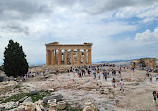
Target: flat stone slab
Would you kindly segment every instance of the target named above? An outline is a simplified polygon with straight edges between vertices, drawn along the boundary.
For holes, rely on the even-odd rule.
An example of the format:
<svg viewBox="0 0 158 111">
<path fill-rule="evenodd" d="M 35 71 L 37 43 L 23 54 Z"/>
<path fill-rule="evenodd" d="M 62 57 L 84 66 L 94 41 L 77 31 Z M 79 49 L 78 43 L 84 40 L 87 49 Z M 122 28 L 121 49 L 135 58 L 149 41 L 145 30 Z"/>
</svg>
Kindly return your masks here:
<svg viewBox="0 0 158 111">
<path fill-rule="evenodd" d="M 19 103 L 21 103 L 26 99 L 29 97 L 27 96 L 24 97 L 19 100 Z"/>
<path fill-rule="evenodd" d="M 25 102 L 33 102 L 31 97 L 28 97 L 28 98 L 23 101 Z"/>
<path fill-rule="evenodd" d="M 48 100 L 52 99 L 56 99 L 57 101 L 57 102 L 62 100 L 63 96 L 60 94 L 54 94 L 56 95 L 48 96 L 44 97 L 43 99 L 43 103 L 47 103 L 48 101 Z"/>
<path fill-rule="evenodd" d="M 37 93 L 36 89 L 31 89 L 30 92 L 31 95 L 33 95 Z"/>
</svg>

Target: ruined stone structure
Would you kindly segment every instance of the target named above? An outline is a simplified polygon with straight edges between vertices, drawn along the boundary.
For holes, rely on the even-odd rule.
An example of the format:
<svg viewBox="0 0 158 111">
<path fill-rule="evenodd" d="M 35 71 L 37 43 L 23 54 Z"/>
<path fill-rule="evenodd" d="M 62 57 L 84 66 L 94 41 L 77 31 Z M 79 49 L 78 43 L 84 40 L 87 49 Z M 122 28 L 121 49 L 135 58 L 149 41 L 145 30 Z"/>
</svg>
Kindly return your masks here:
<svg viewBox="0 0 158 111">
<path fill-rule="evenodd" d="M 146 66 L 146 68 L 156 68 L 156 58 L 141 58 L 144 62 Z"/>
<path fill-rule="evenodd" d="M 131 62 L 130 63 L 130 67 L 132 68 L 136 68 L 140 69 L 145 68 L 156 68 L 156 58 L 140 58 L 142 59 L 134 60 Z"/>
<path fill-rule="evenodd" d="M 53 65 L 69 65 L 73 66 L 76 65 L 74 66 L 87 65 L 91 65 L 91 49 L 92 43 L 76 44 L 59 44 L 59 42 L 52 42 L 54 43 L 45 44 L 46 48 L 46 66 Z"/>
</svg>

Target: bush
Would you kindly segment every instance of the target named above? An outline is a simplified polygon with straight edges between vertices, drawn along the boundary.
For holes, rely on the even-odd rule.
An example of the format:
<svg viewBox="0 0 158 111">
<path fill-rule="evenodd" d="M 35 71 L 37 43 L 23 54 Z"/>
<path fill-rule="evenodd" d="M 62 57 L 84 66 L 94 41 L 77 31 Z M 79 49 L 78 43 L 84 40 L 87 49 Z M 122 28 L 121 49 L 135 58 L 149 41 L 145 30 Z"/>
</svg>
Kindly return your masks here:
<svg viewBox="0 0 158 111">
<path fill-rule="evenodd" d="M 2 103 L 6 103 L 12 101 L 16 102 L 20 100 L 22 98 L 28 95 L 28 93 L 18 93 L 20 94 L 16 94 L 4 100 Z"/>
<path fill-rule="evenodd" d="M 22 98 L 26 96 L 31 97 L 33 101 L 34 102 L 35 102 L 41 99 L 42 101 L 43 97 L 48 96 L 50 96 L 52 94 L 48 91 L 39 91 L 39 93 L 38 91 L 36 95 L 32 95 L 29 93 L 22 93 L 16 94 L 4 100 L 2 103 L 6 103 L 12 101 L 16 102 L 20 100 Z M 18 84 L 17 87 L 19 87 Z"/>
</svg>

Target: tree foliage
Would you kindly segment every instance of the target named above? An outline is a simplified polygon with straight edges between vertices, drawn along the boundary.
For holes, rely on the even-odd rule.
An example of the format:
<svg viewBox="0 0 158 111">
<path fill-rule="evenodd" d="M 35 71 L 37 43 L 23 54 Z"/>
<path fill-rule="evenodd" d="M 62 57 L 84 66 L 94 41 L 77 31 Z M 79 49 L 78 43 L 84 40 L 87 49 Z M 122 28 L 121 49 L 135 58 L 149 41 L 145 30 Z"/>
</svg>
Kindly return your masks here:
<svg viewBox="0 0 158 111">
<path fill-rule="evenodd" d="M 8 76 L 14 76 L 12 77 L 23 76 L 28 72 L 28 64 L 27 62 L 25 53 L 23 51 L 22 45 L 21 47 L 20 44 L 16 42 L 15 42 L 12 40 L 10 40 L 8 45 L 5 49 L 4 54 L 4 62 L 3 66 L 5 74 Z"/>
<path fill-rule="evenodd" d="M 3 66 L 4 65 L 0 66 L 0 70 L 3 71 L 4 71 Z"/>
</svg>

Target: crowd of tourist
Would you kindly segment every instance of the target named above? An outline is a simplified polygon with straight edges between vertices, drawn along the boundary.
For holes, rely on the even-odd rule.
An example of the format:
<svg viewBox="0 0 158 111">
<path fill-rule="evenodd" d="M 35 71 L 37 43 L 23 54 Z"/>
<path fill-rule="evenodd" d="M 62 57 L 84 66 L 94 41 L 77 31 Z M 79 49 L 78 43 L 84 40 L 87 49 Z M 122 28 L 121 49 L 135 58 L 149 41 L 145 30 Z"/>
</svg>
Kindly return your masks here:
<svg viewBox="0 0 158 111">
<path fill-rule="evenodd" d="M 102 79 L 107 82 L 109 80 L 111 80 L 112 86 L 114 89 L 116 86 L 116 78 L 117 80 L 119 76 L 120 80 L 121 80 L 119 85 L 120 85 L 120 92 L 124 93 L 124 84 L 123 79 L 121 79 L 121 72 L 122 68 L 124 69 L 127 67 L 121 67 L 117 70 L 113 70 L 115 69 L 112 67 L 105 67 L 105 65 L 95 65 L 90 66 L 81 66 L 73 68 L 72 68 L 66 72 L 68 72 L 68 75 L 70 75 L 70 72 L 73 72 L 73 76 L 75 77 L 76 72 L 79 78 L 83 78 L 88 76 L 89 77 L 93 77 L 93 79 L 101 80 Z"/>
<path fill-rule="evenodd" d="M 70 76 L 70 74 L 73 74 L 73 78 L 74 76 L 75 78 L 77 73 L 78 77 L 82 79 L 86 77 L 93 77 L 94 80 L 104 80 L 106 82 L 111 81 L 111 84 L 113 88 L 115 88 L 119 86 L 120 92 L 124 94 L 125 94 L 124 85 L 123 79 L 122 79 L 121 75 L 121 71 L 126 69 L 127 69 L 129 68 L 124 66 L 122 67 L 120 66 L 116 71 L 116 68 L 110 67 L 105 67 L 105 65 L 101 65 L 103 64 L 99 65 L 85 66 L 81 66 L 73 68 L 71 66 L 71 68 L 67 70 L 67 75 Z M 27 78 L 31 78 L 36 76 L 40 74 L 38 71 L 34 72 L 29 71 L 24 77 L 23 76 L 24 82 Z M 156 100 L 158 97 L 158 93 L 155 91 L 153 91 L 153 104 L 156 104 Z M 149 70 L 146 70 L 146 77 L 149 78 L 150 82 L 152 82 L 152 76 Z M 156 81 L 158 81 L 158 73 L 156 76 Z M 135 68 L 131 68 L 131 69 L 133 72 L 134 73 Z M 121 81 L 116 84 L 116 82 L 117 80 L 119 80 Z M 45 71 L 43 71 L 42 74 L 43 76 L 45 73 Z M 21 79 L 20 82 L 22 82 Z"/>
</svg>

